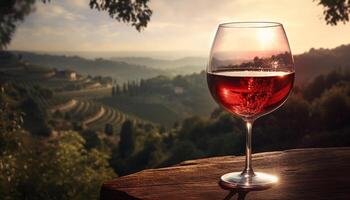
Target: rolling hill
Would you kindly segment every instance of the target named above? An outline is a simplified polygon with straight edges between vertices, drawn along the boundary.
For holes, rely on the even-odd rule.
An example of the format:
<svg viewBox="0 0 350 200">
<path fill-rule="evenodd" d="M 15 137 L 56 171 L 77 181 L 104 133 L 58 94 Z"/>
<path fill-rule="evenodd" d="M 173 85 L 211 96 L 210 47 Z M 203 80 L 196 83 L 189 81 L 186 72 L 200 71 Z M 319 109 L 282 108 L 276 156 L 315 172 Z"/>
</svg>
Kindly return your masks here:
<svg viewBox="0 0 350 200">
<path fill-rule="evenodd" d="M 119 82 L 123 82 L 133 80 L 137 80 L 151 78 L 160 75 L 166 75 L 171 76 L 179 74 L 188 74 L 201 71 L 205 69 L 207 58 L 203 57 L 187 57 L 179 59 L 170 60 L 162 59 L 157 59 L 146 57 L 112 57 L 111 60 L 103 59 L 98 59 L 92 60 L 83 58 L 76 56 L 52 55 L 27 52 L 17 52 L 14 53 L 21 54 L 23 60 L 33 64 L 52 68 L 63 69 L 69 69 L 74 70 L 81 74 L 85 75 L 89 74 L 94 75 L 111 76 Z M 320 74 L 324 74 L 336 68 L 342 68 L 346 69 L 350 68 L 350 44 L 330 49 L 326 49 L 322 48 L 318 49 L 311 48 L 309 51 L 302 54 L 294 55 L 294 57 L 296 68 L 296 84 L 303 84 Z"/>
<path fill-rule="evenodd" d="M 304 84 L 309 81 L 316 77 L 316 76 L 321 74 L 325 74 L 337 68 L 341 68 L 346 70 L 350 70 L 350 44 L 346 45 L 342 45 L 338 47 L 331 49 L 326 49 L 322 48 L 318 49 L 311 48 L 308 52 L 294 56 L 295 63 L 296 69 L 296 84 Z"/>
<path fill-rule="evenodd" d="M 142 65 L 154 68 L 161 69 L 174 69 L 179 67 L 190 66 L 205 66 L 207 59 L 206 57 L 186 57 L 178 59 L 169 60 L 163 59 L 158 59 L 146 57 L 114 57 L 110 59 L 117 61 L 129 63 L 131 64 Z"/>
<path fill-rule="evenodd" d="M 165 74 L 168 75 L 172 76 L 181 74 L 182 75 L 190 74 L 192 73 L 199 72 L 205 69 L 207 62 L 208 59 L 205 57 L 184 57 L 184 58 L 168 60 L 164 59 L 158 59 L 147 57 L 114 57 L 110 59 L 120 62 L 124 62 L 137 65 L 141 65 L 156 69 L 163 70 L 167 73 Z"/>
<path fill-rule="evenodd" d="M 33 53 L 29 52 L 18 52 L 17 50 L 16 54 L 20 54 L 23 61 L 42 66 L 59 69 L 66 69 L 73 70 L 83 75 L 102 76 L 109 76 L 120 82 L 150 78 L 165 73 L 161 70 L 151 68 L 139 65 L 131 64 L 124 62 L 108 60 L 99 58 L 94 60 L 87 59 L 76 56 L 54 55 Z"/>
</svg>

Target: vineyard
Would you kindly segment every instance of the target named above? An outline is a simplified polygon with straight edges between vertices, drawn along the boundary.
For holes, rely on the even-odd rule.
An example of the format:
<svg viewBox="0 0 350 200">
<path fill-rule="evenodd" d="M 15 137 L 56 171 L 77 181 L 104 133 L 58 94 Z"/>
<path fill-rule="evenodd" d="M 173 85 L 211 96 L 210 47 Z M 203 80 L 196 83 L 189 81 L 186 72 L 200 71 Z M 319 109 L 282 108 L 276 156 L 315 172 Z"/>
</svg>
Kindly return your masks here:
<svg viewBox="0 0 350 200">
<path fill-rule="evenodd" d="M 76 124 L 79 124 L 85 129 L 97 131 L 105 131 L 106 125 L 114 128 L 112 130 L 119 131 L 121 126 L 126 119 L 132 120 L 137 122 L 141 122 L 141 120 L 129 115 L 125 114 L 118 110 L 94 101 L 85 99 L 72 99 L 54 106 L 49 109 L 51 116 L 55 117 L 55 114 L 59 113 L 62 114 L 71 121 Z"/>
<path fill-rule="evenodd" d="M 49 81 L 35 80 L 12 80 L 11 83 L 15 84 L 22 88 L 27 92 L 28 96 L 32 98 L 39 106 L 40 104 L 40 108 L 45 109 L 54 108 L 54 107 L 63 103 L 67 101 L 67 98 L 63 96 L 55 96 L 54 98 L 45 96 L 37 90 L 43 89 L 43 87 L 39 86 L 44 84 L 45 88 L 49 88 L 47 82 Z"/>
<path fill-rule="evenodd" d="M 58 96 L 62 98 L 68 97 L 83 98 L 93 98 L 110 96 L 112 91 L 111 87 L 102 87 L 100 88 L 84 89 L 69 91 L 64 91 L 56 93 L 57 95 L 55 96 Z"/>
<path fill-rule="evenodd" d="M 90 89 L 84 89 L 73 91 L 55 92 L 49 97 L 39 90 L 47 91 L 39 85 L 43 85 L 47 88 L 53 89 L 63 85 L 69 81 L 47 80 L 35 80 L 17 80 L 12 82 L 24 89 L 29 97 L 32 98 L 43 112 L 47 111 L 49 119 L 53 122 L 51 124 L 54 129 L 69 129 L 76 128 L 84 130 L 105 131 L 107 127 L 118 133 L 124 121 L 128 119 L 137 122 L 142 122 L 142 120 L 130 115 L 128 115 L 113 107 L 113 108 L 96 101 L 94 100 L 101 96 L 106 96 L 110 94 L 111 90 L 109 87 Z M 89 82 L 86 80 L 78 80 L 72 82 L 80 83 Z"/>
<path fill-rule="evenodd" d="M 1 80 L 8 82 L 16 93 L 18 105 L 22 106 L 25 113 L 26 122 L 23 126 L 31 132 L 47 136 L 51 134 L 55 134 L 59 131 L 66 130 L 64 131 L 74 130 L 83 133 L 86 131 L 97 131 L 102 137 L 104 132 L 107 136 L 115 133 L 119 134 L 122 124 L 127 120 L 140 124 L 150 123 L 149 122 L 127 113 L 132 113 L 120 106 L 104 104 L 101 100 L 103 98 L 111 97 L 113 80 L 111 77 L 95 76 L 77 74 L 76 72 L 71 70 L 57 69 L 50 68 L 46 66 L 36 65 L 23 61 L 16 55 L 4 53 L 0 55 L 0 76 Z"/>
<path fill-rule="evenodd" d="M 82 77 L 76 80 L 71 80 L 55 78 L 51 78 L 23 79 L 25 78 L 20 79 L 12 78 L 11 80 L 22 85 L 26 85 L 31 86 L 40 85 L 59 93 L 63 93 L 63 94 L 67 92 L 68 96 L 70 93 L 68 92 L 75 92 L 88 91 L 109 90 L 110 92 L 110 85 L 106 83 L 101 83 L 95 80 L 86 77 Z"/>
</svg>

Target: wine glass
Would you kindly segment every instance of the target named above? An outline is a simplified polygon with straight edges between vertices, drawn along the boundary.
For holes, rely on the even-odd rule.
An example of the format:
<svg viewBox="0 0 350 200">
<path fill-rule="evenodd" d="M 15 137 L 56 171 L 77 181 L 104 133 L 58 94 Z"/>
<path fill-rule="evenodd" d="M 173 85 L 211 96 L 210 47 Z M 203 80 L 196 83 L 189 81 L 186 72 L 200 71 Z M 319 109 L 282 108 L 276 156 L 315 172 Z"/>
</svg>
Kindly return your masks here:
<svg viewBox="0 0 350 200">
<path fill-rule="evenodd" d="M 207 68 L 207 80 L 209 89 L 213 97 L 219 105 L 234 115 L 239 117 L 244 120 L 247 129 L 246 140 L 246 152 L 245 167 L 242 172 L 234 172 L 222 175 L 220 181 L 220 185 L 226 188 L 233 189 L 266 189 L 277 183 L 279 177 L 261 172 L 254 172 L 252 166 L 252 150 L 251 146 L 252 128 L 254 121 L 258 118 L 275 110 L 285 102 L 290 93 L 294 83 L 294 63 L 286 34 L 281 23 L 273 22 L 233 22 L 220 24 L 215 37 L 210 54 L 209 64 Z"/>
</svg>

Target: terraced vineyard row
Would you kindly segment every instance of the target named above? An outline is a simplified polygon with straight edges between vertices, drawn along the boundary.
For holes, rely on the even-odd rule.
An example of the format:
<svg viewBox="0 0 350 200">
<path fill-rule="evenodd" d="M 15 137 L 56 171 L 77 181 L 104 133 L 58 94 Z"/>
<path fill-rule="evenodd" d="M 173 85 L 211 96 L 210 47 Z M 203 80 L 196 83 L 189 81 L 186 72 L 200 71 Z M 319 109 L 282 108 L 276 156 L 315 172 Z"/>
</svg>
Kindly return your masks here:
<svg viewBox="0 0 350 200">
<path fill-rule="evenodd" d="M 30 97 L 38 103 L 42 109 L 54 108 L 56 106 L 61 105 L 70 101 L 71 100 L 65 97 L 59 96 L 49 99 L 46 98 L 35 92 L 35 86 L 42 84 L 43 83 L 39 80 L 16 80 L 15 83 L 22 87 L 26 89 Z"/>
<path fill-rule="evenodd" d="M 51 113 L 58 111 L 65 114 L 69 116 L 72 121 L 79 123 L 86 128 L 90 130 L 100 131 L 104 131 L 106 124 L 111 125 L 115 131 L 119 132 L 121 126 L 126 119 L 132 119 L 130 120 L 140 121 L 134 117 L 125 114 L 115 109 L 91 100 L 72 99 L 72 100 L 50 108 Z"/>
<path fill-rule="evenodd" d="M 103 97 L 110 96 L 112 91 L 112 88 L 110 87 L 103 87 L 99 88 L 85 89 L 70 91 L 66 91 L 58 92 L 56 96 L 65 97 L 74 97 L 79 98 L 90 99 L 98 97 Z"/>
<path fill-rule="evenodd" d="M 38 94 L 35 90 L 35 86 L 42 83 L 41 81 L 31 80 L 19 80 L 15 82 L 22 87 L 26 89 L 30 97 L 36 101 L 42 110 L 47 110 L 52 117 L 58 110 L 65 117 L 69 117 L 64 119 L 79 125 L 84 128 L 97 131 L 104 131 L 107 123 L 112 126 L 114 131 L 119 132 L 120 127 L 126 119 L 130 119 L 136 121 L 141 121 L 141 120 L 129 115 L 125 114 L 118 110 L 98 102 L 85 98 L 80 98 L 80 96 L 68 95 L 69 96 L 60 95 L 56 95 L 52 98 L 48 99 Z M 110 92 L 108 87 L 106 93 Z"/>
</svg>

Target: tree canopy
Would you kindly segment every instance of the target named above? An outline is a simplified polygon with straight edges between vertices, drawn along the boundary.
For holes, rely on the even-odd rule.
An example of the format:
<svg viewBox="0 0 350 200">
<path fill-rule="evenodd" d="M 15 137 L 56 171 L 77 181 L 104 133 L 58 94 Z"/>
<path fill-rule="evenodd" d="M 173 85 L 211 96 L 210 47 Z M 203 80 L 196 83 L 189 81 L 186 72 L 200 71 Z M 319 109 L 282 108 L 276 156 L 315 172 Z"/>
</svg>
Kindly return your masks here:
<svg viewBox="0 0 350 200">
<path fill-rule="evenodd" d="M 319 2 L 318 4 L 323 6 L 324 8 L 323 15 L 324 13 L 324 18 L 327 24 L 333 25 L 337 25 L 340 22 L 347 23 L 345 22 L 349 21 L 350 6 L 350 0 L 316 0 Z"/>
</svg>

